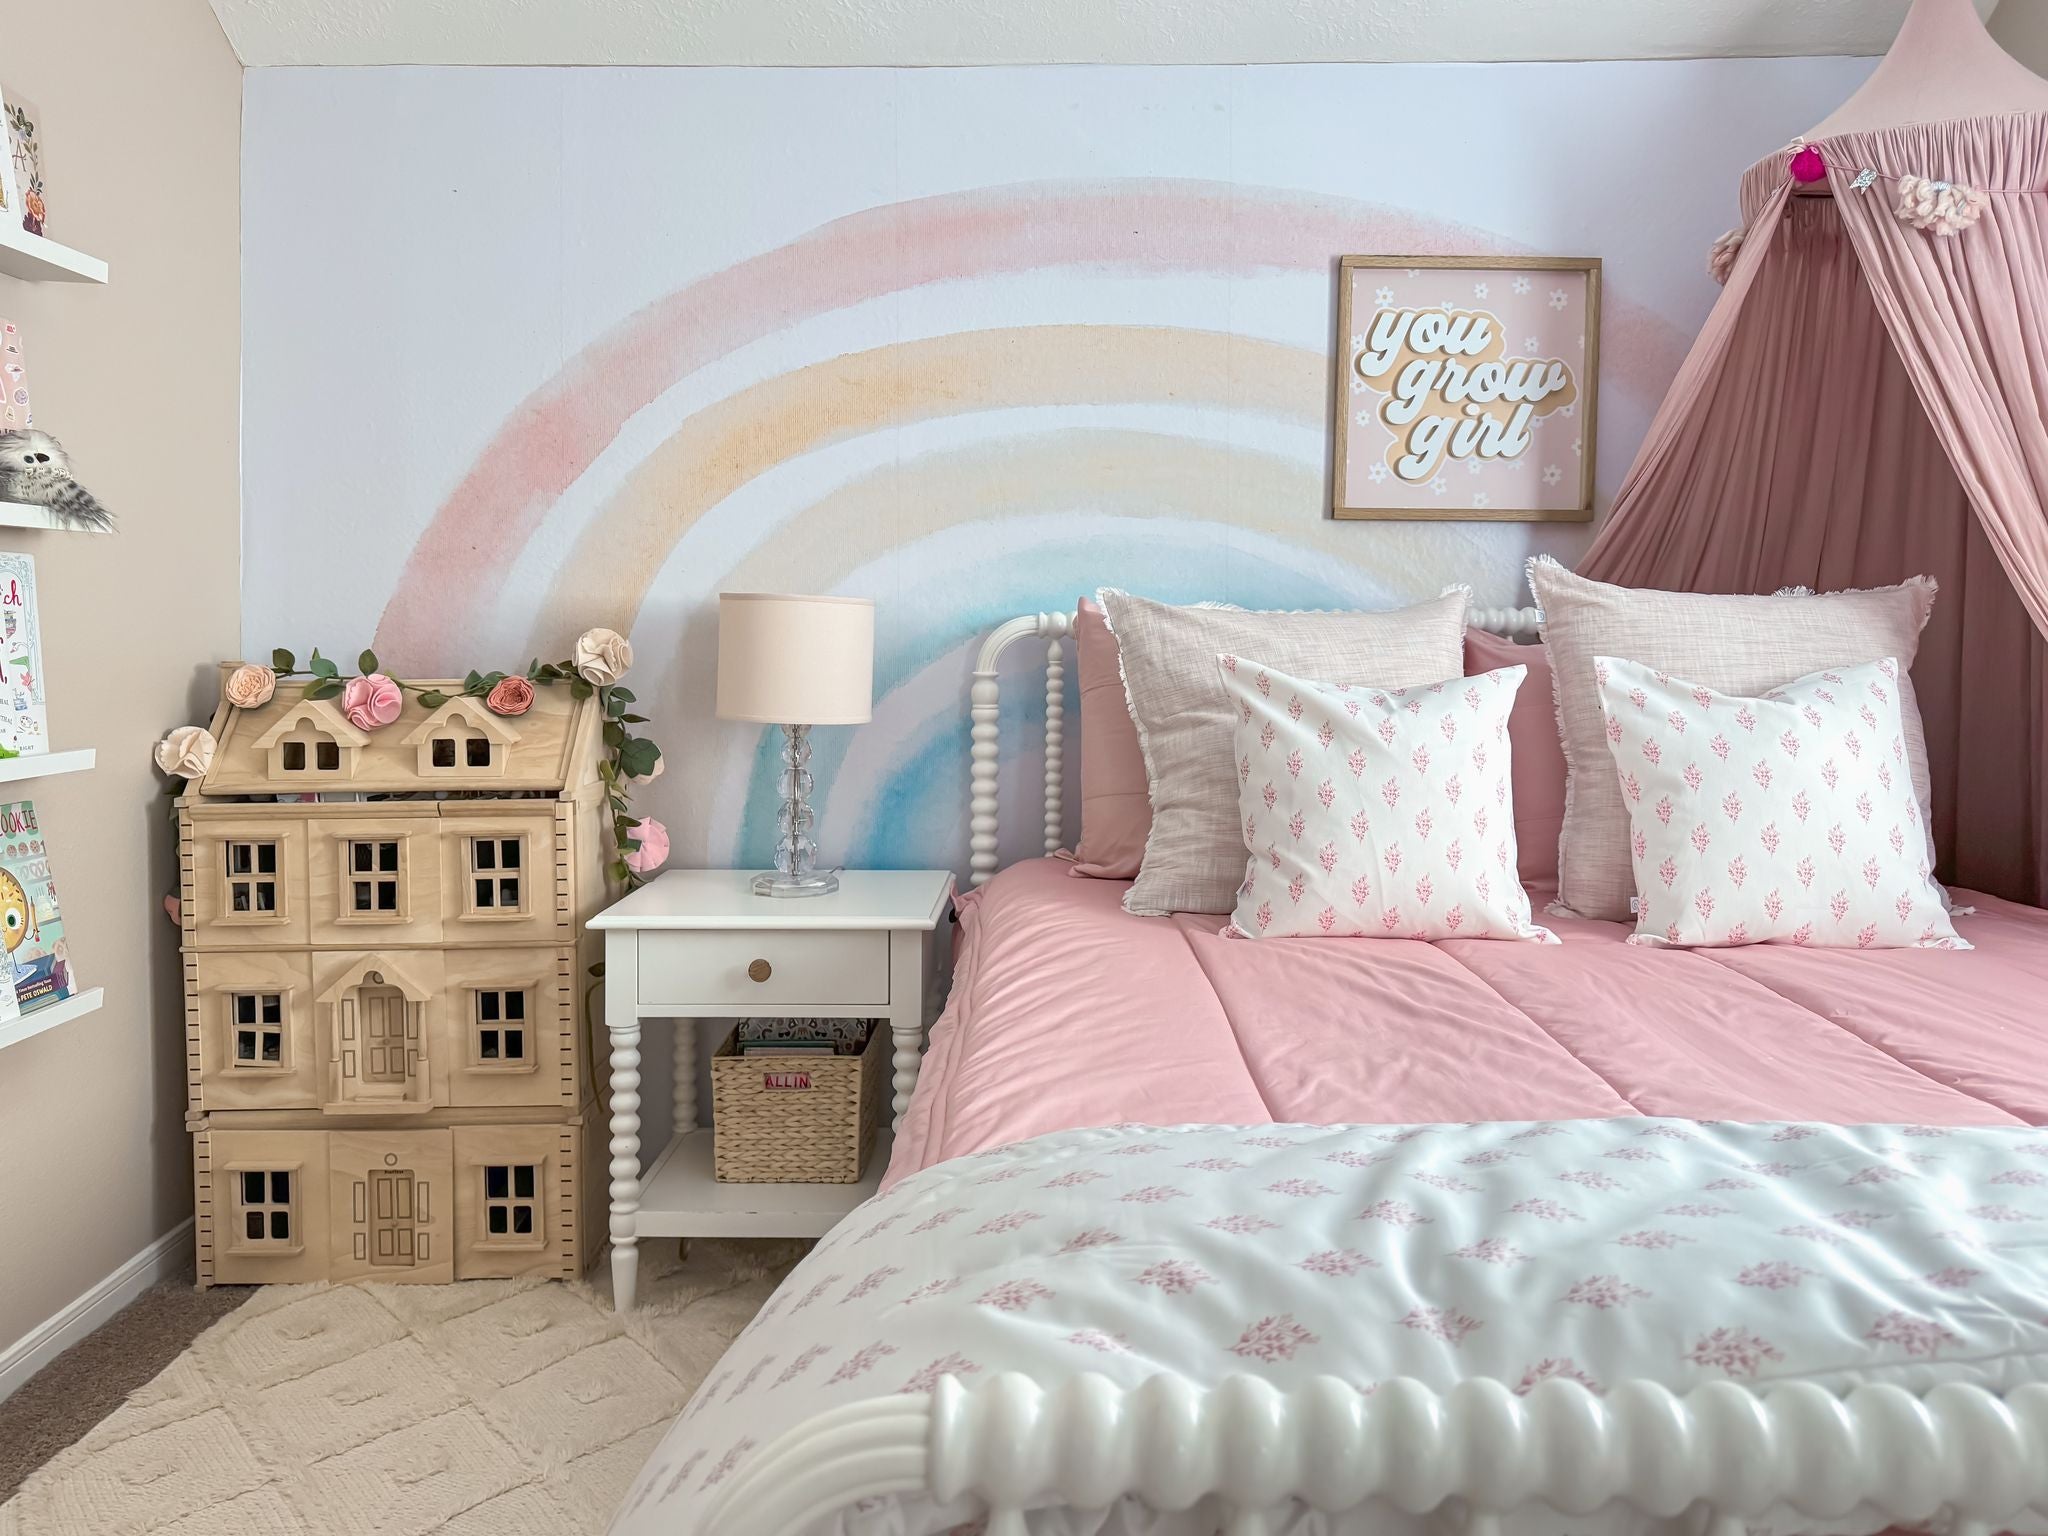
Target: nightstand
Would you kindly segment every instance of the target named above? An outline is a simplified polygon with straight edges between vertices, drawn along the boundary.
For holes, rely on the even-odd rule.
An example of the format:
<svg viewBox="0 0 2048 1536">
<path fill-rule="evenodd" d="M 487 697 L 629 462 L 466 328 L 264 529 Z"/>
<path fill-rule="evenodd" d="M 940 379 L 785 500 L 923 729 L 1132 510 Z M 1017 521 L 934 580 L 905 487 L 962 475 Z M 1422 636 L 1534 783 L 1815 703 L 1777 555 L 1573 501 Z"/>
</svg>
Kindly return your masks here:
<svg viewBox="0 0 2048 1536">
<path fill-rule="evenodd" d="M 862 1182 L 848 1185 L 718 1183 L 713 1176 L 712 1131 L 697 1120 L 699 1021 L 749 1015 L 885 1018 L 894 1038 L 892 1128 L 906 1108 L 916 1078 L 930 1004 L 936 1000 L 937 930 L 953 899 L 953 875 L 942 871 L 843 871 L 837 892 L 816 898 L 771 898 L 752 894 L 752 872 L 668 871 L 590 921 L 605 937 L 605 1020 L 610 1042 L 610 1228 L 615 1308 L 633 1307 L 640 1237 L 817 1237 L 875 1192 L 889 1158 L 893 1137 L 880 1134 Z M 650 1017 L 675 1020 L 674 1138 L 643 1176 L 640 1172 L 641 1020 Z"/>
</svg>

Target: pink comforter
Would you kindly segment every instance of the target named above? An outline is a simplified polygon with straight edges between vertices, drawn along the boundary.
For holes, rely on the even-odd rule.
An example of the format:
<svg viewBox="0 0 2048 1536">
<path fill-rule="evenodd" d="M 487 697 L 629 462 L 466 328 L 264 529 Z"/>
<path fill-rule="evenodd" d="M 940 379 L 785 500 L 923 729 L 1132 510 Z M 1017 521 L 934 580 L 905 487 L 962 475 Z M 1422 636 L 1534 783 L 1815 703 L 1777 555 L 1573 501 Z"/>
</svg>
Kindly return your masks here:
<svg viewBox="0 0 2048 1536">
<path fill-rule="evenodd" d="M 1589 1118 L 1636 1114 L 1733 1120 L 1950 1125 L 2048 1124 L 2048 912 L 1958 891 L 1978 912 L 1957 922 L 1974 952 L 1813 950 L 1774 946 L 1687 952 L 1625 945 L 1622 925 L 1547 917 L 1561 948 L 1496 941 L 1246 940 L 1219 937 L 1220 917 L 1135 918 L 1120 911 L 1124 883 L 1070 879 L 1064 863 L 1044 859 L 1013 866 L 964 901 L 953 993 L 935 1031 L 886 1182 L 944 1160 L 1062 1129 L 1113 1124 L 1416 1123 Z"/>
</svg>

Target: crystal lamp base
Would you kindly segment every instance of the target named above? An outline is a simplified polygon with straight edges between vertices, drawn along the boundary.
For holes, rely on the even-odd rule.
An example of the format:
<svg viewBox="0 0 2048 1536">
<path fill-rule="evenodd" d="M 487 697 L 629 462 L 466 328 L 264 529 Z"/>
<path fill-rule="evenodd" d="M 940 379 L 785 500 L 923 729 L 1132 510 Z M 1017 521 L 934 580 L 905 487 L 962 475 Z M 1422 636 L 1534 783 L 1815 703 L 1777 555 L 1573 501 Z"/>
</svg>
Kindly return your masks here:
<svg viewBox="0 0 2048 1536">
<path fill-rule="evenodd" d="M 751 882 L 754 895 L 780 898 L 822 896 L 835 892 L 840 887 L 836 872 L 812 872 L 802 877 L 776 872 L 757 874 Z"/>
</svg>

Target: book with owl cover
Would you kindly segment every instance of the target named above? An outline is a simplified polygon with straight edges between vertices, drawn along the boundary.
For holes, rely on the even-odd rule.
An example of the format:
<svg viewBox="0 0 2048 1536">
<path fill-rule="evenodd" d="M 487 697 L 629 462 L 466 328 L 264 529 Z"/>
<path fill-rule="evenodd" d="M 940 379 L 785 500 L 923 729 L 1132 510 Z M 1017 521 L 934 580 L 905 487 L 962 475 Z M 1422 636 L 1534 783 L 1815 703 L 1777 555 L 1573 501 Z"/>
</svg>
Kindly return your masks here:
<svg viewBox="0 0 2048 1536">
<path fill-rule="evenodd" d="M 0 553 L 0 759 L 47 752 L 49 745 L 34 561 L 28 554 Z"/>
<path fill-rule="evenodd" d="M 77 990 L 63 929 L 56 887 L 51 874 L 48 852 L 31 800 L 0 804 L 0 979 L 9 982 L 19 1011 L 25 1014 L 67 998 Z"/>
</svg>

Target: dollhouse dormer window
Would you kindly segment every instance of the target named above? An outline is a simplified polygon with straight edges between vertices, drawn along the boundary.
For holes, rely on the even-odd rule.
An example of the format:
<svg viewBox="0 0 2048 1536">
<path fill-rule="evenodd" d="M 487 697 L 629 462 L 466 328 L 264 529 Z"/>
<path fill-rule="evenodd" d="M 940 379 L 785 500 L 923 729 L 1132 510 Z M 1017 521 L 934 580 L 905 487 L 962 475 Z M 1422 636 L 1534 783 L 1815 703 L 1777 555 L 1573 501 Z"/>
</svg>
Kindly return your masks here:
<svg viewBox="0 0 2048 1536">
<path fill-rule="evenodd" d="M 267 754 L 269 778 L 276 783 L 301 787 L 324 778 L 348 778 L 354 774 L 360 752 L 370 739 L 323 699 L 296 703 L 253 743 L 254 749 Z"/>
<path fill-rule="evenodd" d="M 422 777 L 479 776 L 500 777 L 505 772 L 509 749 L 521 739 L 517 730 L 493 714 L 474 698 L 460 697 L 443 704 L 405 738 L 403 744 L 417 748 Z"/>
</svg>

